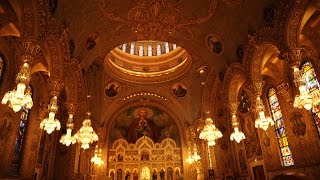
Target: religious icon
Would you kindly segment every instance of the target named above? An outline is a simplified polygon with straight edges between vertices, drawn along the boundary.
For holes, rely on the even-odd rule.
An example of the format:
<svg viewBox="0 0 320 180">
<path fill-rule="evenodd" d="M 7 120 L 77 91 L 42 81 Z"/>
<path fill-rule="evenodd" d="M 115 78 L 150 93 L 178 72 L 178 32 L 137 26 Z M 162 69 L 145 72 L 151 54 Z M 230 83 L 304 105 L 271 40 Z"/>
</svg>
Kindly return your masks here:
<svg viewBox="0 0 320 180">
<path fill-rule="evenodd" d="M 147 136 L 151 138 L 156 142 L 157 142 L 161 134 L 161 129 L 152 121 L 148 119 L 148 117 L 152 112 L 152 110 L 148 108 L 138 108 L 136 112 L 138 116 L 138 118 L 134 119 L 132 123 L 130 125 L 128 129 L 128 134 L 127 132 L 129 142 L 131 142 L 133 143 L 138 139 L 143 136 Z"/>
<path fill-rule="evenodd" d="M 105 89 L 105 95 L 108 97 L 115 97 L 120 91 L 121 87 L 119 83 L 117 82 L 112 82 L 108 83 Z"/>
<path fill-rule="evenodd" d="M 181 83 L 177 83 L 172 85 L 172 90 L 173 94 L 177 97 L 184 97 L 187 93 L 187 88 Z"/>
</svg>

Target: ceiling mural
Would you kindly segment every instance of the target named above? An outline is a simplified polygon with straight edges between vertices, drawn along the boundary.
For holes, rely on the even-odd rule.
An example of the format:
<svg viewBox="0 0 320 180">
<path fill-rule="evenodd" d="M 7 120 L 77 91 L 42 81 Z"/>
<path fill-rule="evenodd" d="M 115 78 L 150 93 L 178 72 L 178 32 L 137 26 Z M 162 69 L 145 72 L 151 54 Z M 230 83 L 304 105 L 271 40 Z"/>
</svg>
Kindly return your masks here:
<svg viewBox="0 0 320 180">
<path fill-rule="evenodd" d="M 133 107 L 129 108 L 121 113 L 116 118 L 114 124 L 111 128 L 109 139 L 109 146 L 111 146 L 114 141 L 121 138 L 126 139 L 130 143 L 135 143 L 140 137 L 147 136 L 151 138 L 155 142 L 160 142 L 166 138 L 170 138 L 174 140 L 178 145 L 180 144 L 179 140 L 178 129 L 172 118 L 165 112 L 156 107 L 152 106 L 146 106 L 140 105 Z"/>
</svg>

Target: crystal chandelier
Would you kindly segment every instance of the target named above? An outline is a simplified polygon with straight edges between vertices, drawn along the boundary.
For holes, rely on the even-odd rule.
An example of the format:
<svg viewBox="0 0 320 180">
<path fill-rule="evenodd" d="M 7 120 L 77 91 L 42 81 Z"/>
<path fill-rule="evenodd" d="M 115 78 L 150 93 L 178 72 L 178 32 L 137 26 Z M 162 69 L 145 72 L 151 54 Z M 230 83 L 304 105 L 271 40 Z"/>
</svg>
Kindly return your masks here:
<svg viewBox="0 0 320 180">
<path fill-rule="evenodd" d="M 67 124 L 67 133 L 63 135 L 62 136 L 59 142 L 67 146 L 69 146 L 71 144 L 75 144 L 76 142 L 76 140 L 74 136 L 72 136 L 72 130 L 74 125 L 73 120 L 73 115 L 71 114 L 69 114 L 69 116 Z"/>
<path fill-rule="evenodd" d="M 193 153 L 192 155 L 190 148 L 188 152 L 188 158 L 186 160 L 187 163 L 191 164 L 197 162 L 201 159 L 200 155 L 198 154 L 196 148 L 194 148 Z"/>
<path fill-rule="evenodd" d="M 98 166 L 101 166 L 103 163 L 104 165 L 104 163 L 101 157 L 101 149 L 98 148 L 98 144 L 95 148 L 94 155 L 91 159 L 91 162 Z"/>
<path fill-rule="evenodd" d="M 258 96 L 256 100 L 256 105 L 257 111 L 259 115 L 259 116 L 255 121 L 255 128 L 260 128 L 266 131 L 268 129 L 269 125 L 272 126 L 274 125 L 274 122 L 270 117 L 266 116 L 265 115 L 264 109 L 265 111 L 264 105 L 262 101 L 259 96 Z"/>
<path fill-rule="evenodd" d="M 51 100 L 49 106 L 48 104 L 49 117 L 42 120 L 40 124 L 40 128 L 46 130 L 48 134 L 51 134 L 56 128 L 56 130 L 60 130 L 61 126 L 59 120 L 57 119 L 55 119 L 55 114 L 56 114 L 58 110 L 57 101 L 57 96 L 54 96 Z"/>
<path fill-rule="evenodd" d="M 196 148 L 195 148 L 193 152 L 194 154 L 193 153 L 192 158 L 194 161 L 195 162 L 199 161 L 201 158 L 198 154 Z"/>
<path fill-rule="evenodd" d="M 308 110 L 311 110 L 313 106 L 314 106 L 318 105 L 320 101 L 319 94 L 319 90 L 315 90 L 311 93 L 309 93 L 306 86 L 304 81 L 303 80 L 305 77 L 301 74 L 303 74 L 298 68 L 294 67 L 294 81 L 296 86 L 299 86 L 299 90 L 300 94 L 295 97 L 294 103 L 294 107 L 297 108 L 304 108 Z"/>
<path fill-rule="evenodd" d="M 238 143 L 240 143 L 240 141 L 245 139 L 245 137 L 244 133 L 239 130 L 239 123 L 237 122 L 237 118 L 235 114 L 233 114 L 232 117 L 232 125 L 234 129 L 234 132 L 231 133 L 230 138 L 231 141 L 235 140 Z"/>
<path fill-rule="evenodd" d="M 215 140 L 222 137 L 223 136 L 221 132 L 217 129 L 213 123 L 212 119 L 210 118 L 206 118 L 205 125 L 203 129 L 200 133 L 199 138 L 204 140 L 207 141 L 209 146 L 211 146 L 215 145 Z"/>
<path fill-rule="evenodd" d="M 188 152 L 188 158 L 186 160 L 187 163 L 191 164 L 195 161 L 194 160 L 192 157 L 190 149 Z"/>
<path fill-rule="evenodd" d="M 28 62 L 25 62 L 20 68 L 20 70 L 16 78 L 17 87 L 13 90 L 12 91 L 8 91 L 4 96 L 1 103 L 3 104 L 7 104 L 9 102 L 8 106 L 12 108 L 15 112 L 18 112 L 24 106 L 26 106 L 26 108 L 31 109 L 33 105 L 33 103 L 31 95 L 31 90 L 29 86 L 29 84 L 31 77 L 31 71 Z"/>
<path fill-rule="evenodd" d="M 98 141 L 98 136 L 95 132 L 91 126 L 90 113 L 87 113 L 88 117 L 83 121 L 83 125 L 80 129 L 74 136 L 76 138 L 77 142 L 81 143 L 81 148 L 86 149 L 90 148 L 89 147 L 89 144 L 93 143 L 94 141 Z"/>
</svg>

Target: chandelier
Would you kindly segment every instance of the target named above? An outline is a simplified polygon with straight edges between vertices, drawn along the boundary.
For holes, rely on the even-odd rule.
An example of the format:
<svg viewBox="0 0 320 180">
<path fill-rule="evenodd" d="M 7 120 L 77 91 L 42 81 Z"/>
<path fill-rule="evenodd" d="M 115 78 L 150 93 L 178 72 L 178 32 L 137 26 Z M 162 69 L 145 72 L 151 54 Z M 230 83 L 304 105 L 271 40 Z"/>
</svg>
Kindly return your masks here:
<svg viewBox="0 0 320 180">
<path fill-rule="evenodd" d="M 101 157 L 101 149 L 98 148 L 98 144 L 95 148 L 94 155 L 91 159 L 91 162 L 98 166 L 101 166 L 103 163 L 104 165 L 104 163 Z"/>
<path fill-rule="evenodd" d="M 18 112 L 25 105 L 27 109 L 31 109 L 33 105 L 33 103 L 31 95 L 31 90 L 29 86 L 29 84 L 31 77 L 31 71 L 28 62 L 25 62 L 20 68 L 20 70 L 16 77 L 16 80 L 17 86 L 14 90 L 10 91 L 7 92 L 4 96 L 1 103 L 3 104 L 7 104 L 9 102 L 8 106 L 12 108 L 14 112 Z"/>
<path fill-rule="evenodd" d="M 223 136 L 221 132 L 217 129 L 213 123 L 212 119 L 210 118 L 206 118 L 205 125 L 203 129 L 200 133 L 199 138 L 204 140 L 207 141 L 209 146 L 211 146 L 215 145 L 215 140 L 222 137 Z"/>
<path fill-rule="evenodd" d="M 60 130 L 61 126 L 59 120 L 57 119 L 55 119 L 55 114 L 56 114 L 58 110 L 57 101 L 57 96 L 54 96 L 51 100 L 49 105 L 48 106 L 49 113 L 49 117 L 42 120 L 40 124 L 40 128 L 45 130 L 49 134 L 51 134 L 56 128 L 56 130 Z"/>
<path fill-rule="evenodd" d="M 191 164 L 197 162 L 201 159 L 200 155 L 198 154 L 196 149 L 195 147 L 192 155 L 191 150 L 188 151 L 188 158 L 186 160 L 187 163 Z"/>
<path fill-rule="evenodd" d="M 315 90 L 311 93 L 309 93 L 306 86 L 304 81 L 302 80 L 305 78 L 303 74 L 299 69 L 295 67 L 294 70 L 294 81 L 296 86 L 299 86 L 299 90 L 300 94 L 295 97 L 294 103 L 294 107 L 297 108 L 304 108 L 308 110 L 311 110 L 313 106 L 314 106 L 318 105 L 320 101 L 320 96 L 319 98 L 320 93 L 318 89 Z"/>
<path fill-rule="evenodd" d="M 257 111 L 259 115 L 259 116 L 255 121 L 255 128 L 260 128 L 266 131 L 268 129 L 269 125 L 272 126 L 274 125 L 274 122 L 270 117 L 266 116 L 265 115 L 264 109 L 265 111 L 264 105 L 262 101 L 259 96 L 258 96 L 256 100 L 256 105 Z"/>
<path fill-rule="evenodd" d="M 72 136 L 72 130 L 74 125 L 73 120 L 73 115 L 71 114 L 69 114 L 69 116 L 67 124 L 67 133 L 63 135 L 62 136 L 59 142 L 67 146 L 69 146 L 71 144 L 75 144 L 76 142 L 76 140 L 74 136 Z"/>
<path fill-rule="evenodd" d="M 232 125 L 234 129 L 234 132 L 231 133 L 230 138 L 231 141 L 235 140 L 238 143 L 240 143 L 240 141 L 245 139 L 245 137 L 244 133 L 239 130 L 239 123 L 237 122 L 237 118 L 235 114 L 233 114 L 232 117 Z"/>
<path fill-rule="evenodd" d="M 91 123 L 90 114 L 88 111 L 87 115 L 88 115 L 87 119 L 84 120 L 82 124 L 84 125 L 80 128 L 80 130 L 73 136 L 76 138 L 77 142 L 81 143 L 81 148 L 86 149 L 90 148 L 89 147 L 89 144 L 93 143 L 94 141 L 98 141 L 98 136 L 95 132 L 91 126 Z"/>
</svg>

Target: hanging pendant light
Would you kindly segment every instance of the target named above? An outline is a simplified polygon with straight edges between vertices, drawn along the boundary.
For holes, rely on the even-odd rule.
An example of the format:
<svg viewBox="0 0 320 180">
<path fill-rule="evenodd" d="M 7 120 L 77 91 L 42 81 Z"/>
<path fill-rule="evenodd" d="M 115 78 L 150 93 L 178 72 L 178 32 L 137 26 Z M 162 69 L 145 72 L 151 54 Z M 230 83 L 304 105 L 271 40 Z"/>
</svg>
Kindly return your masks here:
<svg viewBox="0 0 320 180">
<path fill-rule="evenodd" d="M 16 78 L 17 87 L 13 90 L 12 91 L 8 91 L 4 96 L 1 103 L 4 104 L 10 103 L 7 105 L 10 107 L 16 112 L 20 111 L 23 106 L 26 106 L 26 108 L 31 109 L 33 105 L 33 103 L 31 95 L 31 90 L 29 86 L 29 84 L 31 77 L 31 71 L 28 62 L 25 62 L 20 68 L 20 70 Z"/>
<path fill-rule="evenodd" d="M 103 163 L 104 165 L 104 163 L 101 157 L 101 149 L 98 148 L 98 145 L 96 145 L 94 153 L 94 155 L 91 159 L 91 162 L 96 165 L 99 166 L 101 166 Z"/>
<path fill-rule="evenodd" d="M 258 96 L 256 100 L 256 108 L 259 115 L 259 116 L 255 121 L 255 128 L 260 128 L 266 131 L 267 130 L 269 126 L 273 126 L 274 125 L 274 121 L 270 118 L 271 117 L 265 116 L 265 112 L 264 111 L 265 109 L 262 101 L 259 96 Z"/>
<path fill-rule="evenodd" d="M 69 146 L 70 144 L 74 144 L 76 143 L 76 139 L 73 135 L 72 137 L 72 130 L 74 125 L 73 120 L 73 115 L 71 114 L 69 114 L 69 116 L 67 124 L 67 130 L 66 134 L 62 135 L 62 136 L 59 142 L 67 146 Z"/>
<path fill-rule="evenodd" d="M 223 136 L 222 134 L 216 127 L 213 123 L 212 119 L 210 118 L 206 118 L 205 125 L 203 129 L 200 133 L 199 138 L 204 140 L 207 141 L 209 146 L 212 146 L 216 144 L 215 141 L 216 140 L 219 138 L 221 138 Z"/>
<path fill-rule="evenodd" d="M 74 136 L 79 144 L 80 142 L 81 144 L 81 148 L 86 149 L 90 148 L 89 147 L 89 143 L 90 144 L 94 142 L 99 140 L 98 136 L 95 132 L 91 126 L 90 112 L 87 113 L 87 118 L 83 121 L 83 125 L 80 129 Z"/>
<path fill-rule="evenodd" d="M 230 138 L 231 141 L 235 140 L 238 143 L 242 142 L 240 141 L 243 140 L 245 139 L 245 137 L 244 133 L 239 130 L 239 123 L 237 122 L 237 118 L 235 114 L 233 114 L 232 117 L 232 125 L 234 129 L 234 132 L 231 133 Z"/>
<path fill-rule="evenodd" d="M 48 106 L 49 113 L 49 117 L 42 120 L 40 124 L 40 128 L 45 130 L 48 134 L 51 134 L 56 128 L 56 130 L 60 130 L 61 126 L 59 120 L 57 119 L 55 119 L 55 114 L 56 114 L 58 110 L 57 101 L 57 96 L 54 96 L 51 100 L 49 105 Z"/>
</svg>

